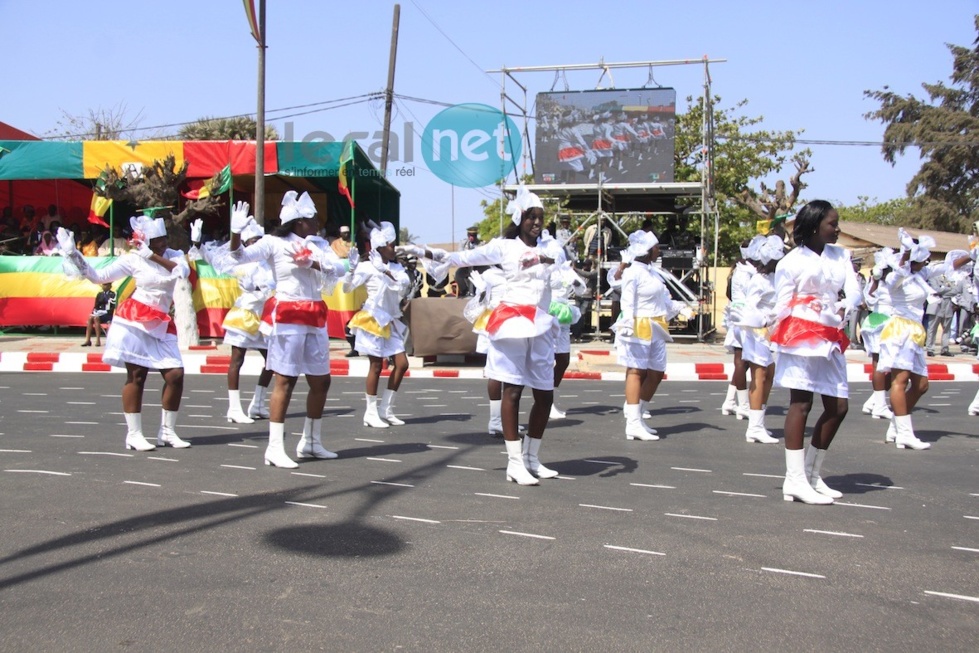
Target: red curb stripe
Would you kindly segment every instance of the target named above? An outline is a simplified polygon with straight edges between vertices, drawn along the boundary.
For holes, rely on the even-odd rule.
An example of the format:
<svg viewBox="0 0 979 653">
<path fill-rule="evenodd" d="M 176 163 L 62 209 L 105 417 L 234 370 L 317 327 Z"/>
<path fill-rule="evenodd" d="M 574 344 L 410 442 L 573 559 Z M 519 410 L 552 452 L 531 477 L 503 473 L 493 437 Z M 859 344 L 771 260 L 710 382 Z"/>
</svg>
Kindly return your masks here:
<svg viewBox="0 0 979 653">
<path fill-rule="evenodd" d="M 601 372 L 588 372 L 572 371 L 564 373 L 563 379 L 592 380 L 601 380 L 602 376 Z"/>
<path fill-rule="evenodd" d="M 933 374 L 929 372 L 928 377 L 930 381 L 951 381 L 955 380 L 955 376 L 953 374 L 943 373 L 939 373 Z"/>
<path fill-rule="evenodd" d="M 382 369 L 381 373 L 381 377 L 386 377 L 390 376 L 393 370 L 385 368 L 386 369 Z M 410 377 L 410 370 L 409 370 L 405 372 L 404 377 Z"/>
<path fill-rule="evenodd" d="M 27 355 L 27 363 L 58 363 L 61 355 L 58 353 L 30 352 Z"/>
<path fill-rule="evenodd" d="M 873 372 L 873 364 L 871 363 L 868 363 L 864 364 L 864 372 L 868 374 L 872 374 Z"/>
<path fill-rule="evenodd" d="M 211 344 L 209 345 L 190 345 L 187 349 L 197 351 L 206 350 L 217 350 L 217 344 Z"/>
<path fill-rule="evenodd" d="M 979 374 L 979 363 L 975 364 L 973 364 L 972 369 L 973 372 L 977 374 Z"/>
<path fill-rule="evenodd" d="M 945 364 L 928 364 L 927 367 L 929 378 L 931 378 L 933 374 L 948 373 L 948 366 Z"/>
<path fill-rule="evenodd" d="M 695 372 L 705 374 L 724 374 L 724 363 L 695 363 Z"/>
<path fill-rule="evenodd" d="M 581 350 L 579 353 L 579 358 L 581 354 L 584 354 L 602 356 L 607 356 L 612 354 L 612 350 Z"/>
<path fill-rule="evenodd" d="M 47 362 L 26 362 L 23 367 L 24 371 L 53 371 L 53 363 Z"/>
<path fill-rule="evenodd" d="M 107 364 L 103 363 L 97 363 L 92 362 L 88 363 L 84 363 L 82 366 L 82 372 L 107 372 L 111 371 L 111 366 Z"/>
<path fill-rule="evenodd" d="M 344 370 L 332 371 L 331 369 L 331 375 L 342 376 L 349 376 L 349 372 L 348 370 Z"/>
<path fill-rule="evenodd" d="M 203 374 L 227 374 L 228 370 L 228 365 L 205 365 L 207 364 L 201 366 L 200 371 Z"/>
<path fill-rule="evenodd" d="M 728 375 L 721 373 L 722 374 L 714 373 L 699 373 L 698 376 L 698 380 L 722 381 L 728 379 Z"/>
<path fill-rule="evenodd" d="M 102 354 L 98 353 L 89 353 L 86 357 L 86 363 L 102 363 Z"/>
<path fill-rule="evenodd" d="M 230 365 L 231 359 L 230 355 L 207 355 L 205 358 L 205 365 Z"/>
<path fill-rule="evenodd" d="M 443 370 L 437 369 L 433 371 L 433 377 L 438 378 L 459 378 L 459 370 Z"/>
</svg>

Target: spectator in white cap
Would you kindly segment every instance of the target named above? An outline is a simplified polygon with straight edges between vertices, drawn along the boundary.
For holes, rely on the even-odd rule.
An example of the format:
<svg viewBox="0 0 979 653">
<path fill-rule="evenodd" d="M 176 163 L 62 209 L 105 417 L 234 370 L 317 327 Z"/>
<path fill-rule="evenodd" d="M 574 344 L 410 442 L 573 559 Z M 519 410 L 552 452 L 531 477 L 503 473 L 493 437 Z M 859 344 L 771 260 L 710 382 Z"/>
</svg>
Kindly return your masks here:
<svg viewBox="0 0 979 653">
<path fill-rule="evenodd" d="M 337 256 L 342 259 L 348 258 L 352 247 L 351 240 L 351 231 L 349 225 L 341 225 L 339 229 L 339 237 L 334 239 L 330 244 L 330 247 Z"/>
<path fill-rule="evenodd" d="M 98 270 L 91 267 L 76 248 L 71 232 L 60 228 L 57 235 L 62 254 L 66 259 L 66 271 L 72 276 L 79 275 L 99 285 L 132 276 L 137 288 L 116 310 L 111 328 L 107 334 L 103 362 L 127 370 L 122 393 L 123 411 L 127 426 L 126 449 L 146 451 L 165 446 L 183 449 L 192 445 L 177 435 L 175 426 L 183 388 L 184 372 L 175 326 L 170 315 L 174 289 L 178 280 L 189 276 L 189 267 L 183 252 L 168 248 L 167 232 L 164 219 L 141 216 L 129 219 L 133 234 L 131 250 Z M 144 437 L 142 429 L 142 400 L 146 379 L 150 369 L 158 370 L 163 378 L 161 423 L 155 446 Z"/>
<path fill-rule="evenodd" d="M 771 350 L 769 327 L 774 321 L 775 298 L 774 275 L 777 263 L 784 257 L 784 245 L 780 235 L 758 236 L 750 242 L 748 259 L 756 262 L 757 271 L 751 278 L 745 291 L 744 305 L 737 323 L 742 333 L 742 358 L 749 368 L 751 373 L 748 425 L 745 435 L 747 442 L 768 443 L 778 442 L 765 427 L 764 421 L 767 404 L 771 389 L 774 371 L 774 360 Z"/>
<path fill-rule="evenodd" d="M 344 264 L 332 251 L 326 241 L 316 235 L 319 230 L 315 206 L 307 192 L 298 197 L 296 191 L 288 191 L 283 198 L 280 214 L 281 226 L 248 247 L 240 247 L 243 232 L 254 220 L 248 216 L 248 205 L 240 202 L 231 215 L 231 255 L 239 262 L 266 261 L 272 270 L 275 284 L 275 295 L 266 305 L 261 329 L 268 337 L 268 354 L 265 367 L 275 374 L 275 385 L 270 402 L 269 441 L 264 458 L 266 464 L 290 469 L 298 466 L 284 451 L 285 418 L 290 400 L 299 376 L 304 374 L 309 386 L 303 432 L 295 453 L 300 458 L 332 459 L 338 456 L 322 446 L 322 415 L 330 384 L 329 339 L 327 331 L 327 307 L 322 292 L 329 292 L 346 271 Z"/>
</svg>

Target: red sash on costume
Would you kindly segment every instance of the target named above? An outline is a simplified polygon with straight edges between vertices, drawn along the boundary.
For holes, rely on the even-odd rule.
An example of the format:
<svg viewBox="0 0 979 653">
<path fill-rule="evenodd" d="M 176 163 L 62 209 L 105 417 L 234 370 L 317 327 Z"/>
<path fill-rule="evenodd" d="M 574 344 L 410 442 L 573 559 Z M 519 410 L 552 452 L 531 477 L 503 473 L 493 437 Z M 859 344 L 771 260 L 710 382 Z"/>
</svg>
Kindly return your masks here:
<svg viewBox="0 0 979 653">
<path fill-rule="evenodd" d="M 835 342 L 839 344 L 841 352 L 845 352 L 851 342 L 842 329 L 828 326 L 793 316 L 790 316 L 780 322 L 772 332 L 771 342 L 788 347 L 823 341 Z"/>
<path fill-rule="evenodd" d="M 134 323 L 143 325 L 147 331 L 152 331 L 155 326 L 149 323 L 163 324 L 167 322 L 166 333 L 177 335 L 176 326 L 168 314 L 156 308 L 152 307 L 130 297 L 121 304 L 115 311 L 115 317 Z"/>
<path fill-rule="evenodd" d="M 486 332 L 493 336 L 508 319 L 521 317 L 525 318 L 531 322 L 534 322 L 536 315 L 537 307 L 533 305 L 517 305 L 501 303 L 493 311 L 486 325 Z"/>
<path fill-rule="evenodd" d="M 585 154 L 579 147 L 567 147 L 565 148 L 561 148 L 558 153 L 558 157 L 559 161 L 566 161 L 579 159 Z"/>
<path fill-rule="evenodd" d="M 328 309 L 326 303 L 321 300 L 284 301 L 272 299 L 266 302 L 263 310 L 262 321 L 270 325 L 278 323 L 304 325 L 323 329 L 326 325 Z"/>
<path fill-rule="evenodd" d="M 612 142 L 606 139 L 597 139 L 593 141 L 593 149 L 602 150 L 607 150 L 612 148 Z"/>
</svg>

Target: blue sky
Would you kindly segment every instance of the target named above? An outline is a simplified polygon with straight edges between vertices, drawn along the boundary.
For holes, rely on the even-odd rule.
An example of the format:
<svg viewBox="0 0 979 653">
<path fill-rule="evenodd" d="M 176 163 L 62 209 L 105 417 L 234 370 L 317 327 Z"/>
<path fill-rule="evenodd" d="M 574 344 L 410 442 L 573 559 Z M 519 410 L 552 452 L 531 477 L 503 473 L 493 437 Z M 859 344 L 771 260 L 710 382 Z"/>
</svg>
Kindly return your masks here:
<svg viewBox="0 0 979 653">
<path fill-rule="evenodd" d="M 517 66 L 712 58 L 728 60 L 712 66 L 713 89 L 724 108 L 748 99 L 743 115 L 764 117 L 763 130 L 805 130 L 800 138 L 824 141 L 879 141 L 884 127 L 862 117 L 877 106 L 862 93 L 886 85 L 895 92 L 925 97 L 922 82 L 948 81 L 952 62 L 945 43 L 970 46 L 976 36 L 972 18 L 979 10 L 977 0 L 937 0 L 925 6 L 905 1 L 739 2 L 705 0 L 691 3 L 543 1 L 450 2 L 446 0 L 403 0 L 395 92 L 417 100 L 399 99 L 392 127 L 403 139 L 410 121 L 415 135 L 414 161 L 392 161 L 390 168 L 413 169 L 414 175 L 392 179 L 402 193 L 401 223 L 427 243 L 463 239 L 465 228 L 481 218 L 479 200 L 493 197 L 493 189 L 454 189 L 427 171 L 417 145 L 425 125 L 445 106 L 470 102 L 500 106 L 500 77 L 483 71 Z M 98 3 L 0 0 L 0 57 L 5 63 L 0 120 L 40 136 L 54 128 L 63 111 L 78 115 L 99 107 L 126 106 L 128 115 L 142 114 L 141 127 L 151 127 L 255 110 L 257 53 L 239 0 L 103 0 Z M 268 0 L 267 108 L 271 110 L 364 95 L 383 90 L 386 81 L 393 2 L 337 2 Z M 812 145 L 814 172 L 806 177 L 805 199 L 823 198 L 852 205 L 862 195 L 882 201 L 899 197 L 920 163 L 913 149 L 894 168 L 884 162 L 877 146 Z M 270 113 L 270 123 L 298 140 L 311 132 L 324 131 L 339 139 L 351 132 L 368 132 L 360 144 L 367 150 L 382 125 L 383 105 L 374 101 L 278 119 L 318 107 Z M 701 94 L 702 66 L 656 68 L 655 82 L 678 89 L 678 111 L 686 107 L 685 96 Z M 616 88 L 640 87 L 648 81 L 647 69 L 612 71 Z M 537 73 L 518 76 L 533 95 L 552 88 L 554 73 Z M 593 89 L 600 79 L 598 70 L 565 74 L 571 89 Z M 153 130 L 135 134 L 145 139 Z"/>
</svg>

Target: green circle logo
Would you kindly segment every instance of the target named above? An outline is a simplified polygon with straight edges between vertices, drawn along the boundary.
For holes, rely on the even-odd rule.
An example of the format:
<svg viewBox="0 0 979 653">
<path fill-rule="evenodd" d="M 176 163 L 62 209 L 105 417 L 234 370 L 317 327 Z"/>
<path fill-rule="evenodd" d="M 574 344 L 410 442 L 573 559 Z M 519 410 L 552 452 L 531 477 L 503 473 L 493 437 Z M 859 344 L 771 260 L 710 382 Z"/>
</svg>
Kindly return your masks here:
<svg viewBox="0 0 979 653">
<path fill-rule="evenodd" d="M 522 149 L 522 139 L 514 121 L 498 109 L 482 104 L 467 103 L 447 108 L 435 116 L 427 125 L 422 136 L 423 157 L 429 169 L 442 180 L 459 187 L 473 188 L 489 186 L 506 177 L 514 170 Z"/>
</svg>

